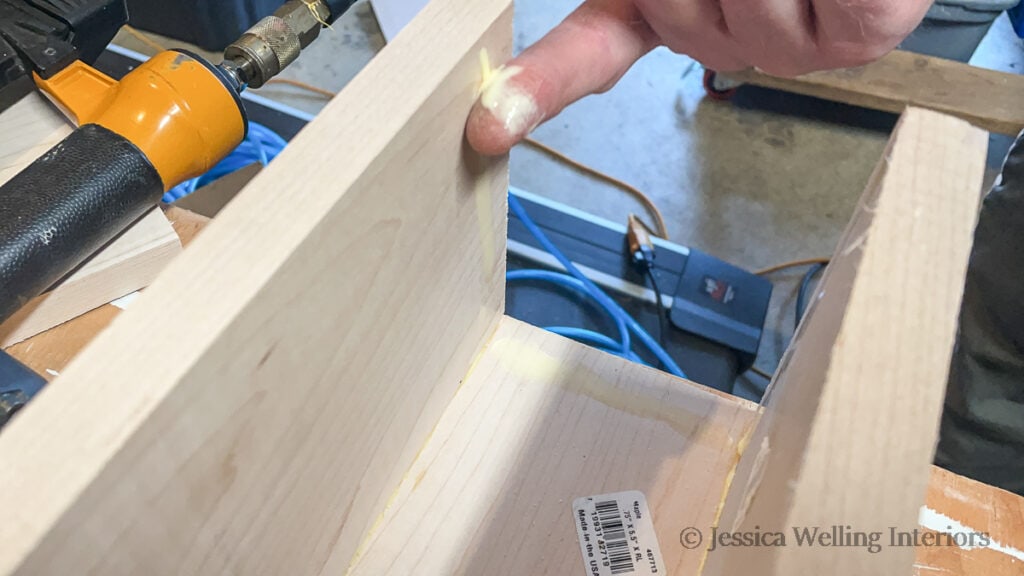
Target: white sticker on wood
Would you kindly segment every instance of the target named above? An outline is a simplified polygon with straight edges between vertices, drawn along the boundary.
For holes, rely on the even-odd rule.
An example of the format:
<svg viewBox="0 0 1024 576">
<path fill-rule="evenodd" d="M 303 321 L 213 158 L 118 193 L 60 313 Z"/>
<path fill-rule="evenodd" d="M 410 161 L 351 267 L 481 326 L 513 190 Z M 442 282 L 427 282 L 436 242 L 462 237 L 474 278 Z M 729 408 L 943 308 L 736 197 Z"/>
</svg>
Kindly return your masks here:
<svg viewBox="0 0 1024 576">
<path fill-rule="evenodd" d="M 589 576 L 646 576 L 666 574 L 666 570 L 645 496 L 640 491 L 627 491 L 617 493 L 580 498 L 573 501 L 573 514 L 586 573 Z"/>
</svg>

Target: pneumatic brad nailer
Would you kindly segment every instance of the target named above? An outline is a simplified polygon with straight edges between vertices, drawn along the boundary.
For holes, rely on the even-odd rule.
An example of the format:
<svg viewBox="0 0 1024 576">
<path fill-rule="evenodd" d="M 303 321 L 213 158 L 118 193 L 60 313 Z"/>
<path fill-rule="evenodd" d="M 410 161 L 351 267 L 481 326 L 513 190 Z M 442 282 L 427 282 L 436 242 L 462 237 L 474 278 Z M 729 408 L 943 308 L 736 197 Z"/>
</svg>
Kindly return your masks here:
<svg viewBox="0 0 1024 576">
<path fill-rule="evenodd" d="M 223 63 L 215 65 L 187 51 L 169 50 L 156 55 L 117 82 L 89 65 L 128 17 L 124 0 L 0 0 L 0 60 L 6 47 L 14 50 L 8 75 L 21 69 L 79 128 L 0 188 L 0 322 L 68 273 L 156 204 L 165 191 L 212 168 L 245 138 L 248 122 L 239 96 L 247 87 L 258 88 L 283 70 L 330 24 L 353 4 L 355 0 L 291 0 L 247 31 L 225 50 Z M 109 36 L 101 39 L 86 35 L 88 30 Z"/>
</svg>

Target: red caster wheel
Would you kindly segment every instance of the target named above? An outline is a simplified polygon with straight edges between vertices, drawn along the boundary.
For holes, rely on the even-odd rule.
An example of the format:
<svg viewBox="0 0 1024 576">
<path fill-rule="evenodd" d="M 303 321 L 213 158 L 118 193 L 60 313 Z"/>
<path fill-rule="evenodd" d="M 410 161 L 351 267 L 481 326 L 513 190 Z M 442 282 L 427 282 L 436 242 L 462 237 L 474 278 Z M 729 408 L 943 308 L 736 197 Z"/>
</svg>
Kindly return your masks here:
<svg viewBox="0 0 1024 576">
<path fill-rule="evenodd" d="M 718 101 L 728 101 L 737 93 L 738 85 L 731 85 L 727 82 L 719 79 L 717 74 L 714 70 L 706 69 L 704 73 L 703 81 L 703 85 L 708 96 L 712 99 Z"/>
</svg>

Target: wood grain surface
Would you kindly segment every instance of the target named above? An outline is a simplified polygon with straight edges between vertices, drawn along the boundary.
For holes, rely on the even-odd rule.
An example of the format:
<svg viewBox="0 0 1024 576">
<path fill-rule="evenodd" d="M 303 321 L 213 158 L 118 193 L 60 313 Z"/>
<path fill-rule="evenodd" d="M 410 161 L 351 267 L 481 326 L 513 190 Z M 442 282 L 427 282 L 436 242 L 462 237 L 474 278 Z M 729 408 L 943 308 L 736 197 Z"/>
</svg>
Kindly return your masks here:
<svg viewBox="0 0 1024 576">
<path fill-rule="evenodd" d="M 438 495 L 446 491 L 437 472 L 442 452 L 448 455 L 468 455 L 475 459 L 453 465 L 454 471 L 486 459 L 517 463 L 517 474 L 506 476 L 505 484 L 485 489 L 510 494 L 533 476 L 534 486 L 552 467 L 584 472 L 585 449 L 570 442 L 575 458 L 566 455 L 564 442 L 558 443 L 559 434 L 551 434 L 546 441 L 554 443 L 555 453 L 567 462 L 544 461 L 543 455 L 535 451 L 522 457 L 509 453 L 472 454 L 467 449 L 473 441 L 486 446 L 508 446 L 500 441 L 528 435 L 540 417 L 537 406 L 551 406 L 554 398 L 572 398 L 571 375 L 555 384 L 551 376 L 539 380 L 560 388 L 531 387 L 531 396 L 520 399 L 521 391 L 508 397 L 510 404 L 502 409 L 511 416 L 529 412 L 522 421 L 511 419 L 476 422 L 476 436 L 459 436 L 461 444 L 441 445 L 441 438 L 452 438 L 452 430 L 445 425 L 474 404 L 489 404 L 487 396 L 473 393 L 501 389 L 489 380 L 493 370 L 502 368 L 496 357 L 476 367 L 450 407 L 440 425 L 413 467 L 417 474 L 407 476 L 397 494 L 395 502 L 369 539 L 353 567 L 353 574 L 360 574 L 381 561 L 381 554 L 390 551 L 397 567 L 423 553 L 423 541 L 407 550 L 402 546 L 420 526 L 431 505 L 415 505 L 427 495 Z M 1024 551 L 1024 498 L 957 475 L 933 466 L 925 506 L 970 528 L 987 532 L 1005 546 Z M 62 371 L 64 366 L 122 311 L 114 306 L 104 306 L 7 350 L 45 376 L 47 369 Z M 912 576 L 1020 576 L 1024 565 L 1013 556 L 993 549 L 921 546 L 917 550 Z M 525 334 L 542 353 L 571 349 L 572 366 L 587 365 L 607 373 L 607 357 L 592 350 L 578 350 L 575 345 L 549 335 Z M 667 542 L 666 551 L 671 559 L 679 524 L 705 522 L 709 503 L 692 494 L 697 509 L 684 511 L 676 523 L 668 523 L 663 513 L 658 513 L 659 542 Z M 564 480 L 564 485 L 580 491 L 601 491 L 613 486 L 642 485 L 648 481 L 617 475 L 613 481 L 591 475 L 575 480 Z M 177 209 L 166 211 L 185 246 L 205 224 L 206 218 Z M 565 551 L 566 525 L 556 519 L 553 523 L 560 534 L 559 552 L 569 575 L 575 573 L 575 557 Z M 480 500 L 463 498 L 457 504 L 470 512 L 462 523 L 479 526 L 487 520 L 473 517 Z M 513 343 L 523 338 L 515 321 L 505 320 L 495 339 L 512 338 Z M 461 548 L 446 548 L 447 559 L 458 562 L 474 554 Z M 679 550 L 681 574 L 692 574 L 693 556 Z M 458 494 L 469 493 L 481 478 L 468 477 L 456 484 Z M 658 373 L 643 388 L 655 391 L 668 378 Z M 553 517 L 565 513 L 565 497 L 547 513 Z M 587 429 L 581 422 L 572 426 L 578 435 Z M 627 367 L 626 372 L 650 373 L 637 367 Z M 682 474 L 677 482 L 691 482 L 693 477 Z M 408 526 L 394 526 L 399 519 L 408 520 Z M 520 548 L 520 561 L 526 558 L 526 548 Z M 556 490 L 537 489 L 542 493 L 558 494 Z M 539 419 L 550 429 L 556 423 Z M 621 383 L 623 377 L 615 374 L 612 378 Z M 710 414 L 708 418 L 719 420 L 723 417 Z M 715 403 L 720 401 L 707 398 L 701 401 Z M 564 408 L 553 413 L 566 415 Z M 495 403 L 506 398 L 494 396 Z M 690 394 L 702 395 L 699 388 Z M 624 414 L 618 417 L 627 420 L 631 417 Z M 475 536 L 462 535 L 468 541 Z"/>
<path fill-rule="evenodd" d="M 916 527 L 933 457 L 982 186 L 988 134 L 960 119 L 912 107 L 905 112 L 817 291 L 765 400 L 764 414 L 741 462 L 722 517 L 724 531 L 790 532 L 797 528 L 844 526 L 866 533 Z M 914 550 L 887 545 L 872 554 L 857 546 L 792 546 L 737 547 L 709 557 L 709 575 L 758 573 L 765 575 L 822 574 L 837 576 L 910 573 Z"/>
<path fill-rule="evenodd" d="M 729 527 L 782 519 L 787 523 L 888 522 L 909 526 L 927 485 L 926 508 L 992 537 L 1001 548 L 923 547 L 867 559 L 841 553 L 738 556 L 739 573 L 844 575 L 997 576 L 1024 574 L 1017 552 L 1024 549 L 1024 499 L 931 467 L 927 456 L 940 405 L 941 357 L 949 346 L 977 193 L 984 136 L 961 123 L 924 111 L 909 111 L 801 331 L 803 355 L 791 354 L 761 418 L 757 407 L 501 317 L 505 166 L 466 155 L 458 132 L 438 128 L 464 116 L 475 95 L 477 48 L 508 54 L 511 13 L 503 0 L 476 3 L 437 0 L 413 26 L 318 121 L 221 216 L 128 314 L 107 305 L 7 349 L 35 369 L 60 373 L 97 334 L 112 326 L 0 436 L 0 489 L 9 498 L 9 521 L 0 526 L 0 573 L 256 573 L 384 575 L 585 574 L 569 507 L 574 497 L 638 488 L 647 495 L 669 574 L 697 574 L 705 556 L 679 546 L 680 529 L 714 524 L 738 460 L 733 492 L 722 517 Z M 318 165 L 328 139 L 347 151 L 348 180 Z M 166 214 L 184 240 L 199 233 L 207 220 L 173 208 Z M 372 124 L 390 130 L 380 141 L 347 141 Z M 397 92 L 365 108 L 354 105 L 373 100 L 382 81 Z M 743 440 L 754 426 L 761 427 L 748 447 Z"/>
<path fill-rule="evenodd" d="M 697 574 L 703 555 L 678 544 L 682 529 L 714 524 L 727 479 L 738 458 L 741 440 L 757 419 L 758 406 L 596 350 L 506 317 L 475 365 L 417 459 L 349 572 L 352 576 L 446 575 L 581 575 L 587 573 L 576 532 L 572 504 L 576 498 L 637 489 L 646 495 L 669 574 Z"/>
<path fill-rule="evenodd" d="M 960 525 L 951 524 L 954 531 L 977 531 L 987 533 L 997 546 L 989 547 L 962 548 L 958 546 L 922 546 L 917 549 L 913 576 L 1019 576 L 1024 573 L 1024 498 L 958 475 L 937 467 L 933 467 L 925 506 Z"/>
<path fill-rule="evenodd" d="M 113 305 L 105 304 L 12 346 L 6 347 L 7 352 L 50 381 L 62 372 L 74 357 L 117 317 L 121 309 Z M 174 207 L 164 209 L 162 219 L 170 222 L 181 246 L 188 246 L 208 222 L 208 218 Z"/>
<path fill-rule="evenodd" d="M 1024 89 L 1024 76 L 984 69 L 961 63 L 903 51 L 895 51 L 878 61 L 863 67 L 814 73 L 791 79 L 774 77 L 753 69 L 725 75 L 732 81 L 781 90 L 878 110 L 900 113 L 909 105 L 939 111 L 965 119 L 979 127 L 993 132 L 1015 135 L 1024 129 L 1024 107 L 1020 104 Z"/>
<path fill-rule="evenodd" d="M 323 110 L 124 314 L 120 314 L 0 436 L 0 491 L 8 496 L 7 522 L 0 524 L 0 574 L 342 574 L 362 537 L 379 515 L 447 406 L 480 348 L 502 317 L 508 158 L 482 158 L 465 148 L 464 122 L 479 93 L 482 49 L 501 62 L 512 53 L 512 12 L 509 0 L 436 0 Z"/>
</svg>

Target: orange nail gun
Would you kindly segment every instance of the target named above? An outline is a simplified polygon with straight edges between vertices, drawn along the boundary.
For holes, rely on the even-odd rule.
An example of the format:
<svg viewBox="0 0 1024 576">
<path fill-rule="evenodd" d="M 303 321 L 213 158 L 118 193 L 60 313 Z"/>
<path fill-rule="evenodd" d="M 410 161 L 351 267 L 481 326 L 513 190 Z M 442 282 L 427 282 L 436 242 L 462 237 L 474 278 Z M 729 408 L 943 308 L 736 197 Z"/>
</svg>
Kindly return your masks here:
<svg viewBox="0 0 1024 576">
<path fill-rule="evenodd" d="M 88 65 L 128 19 L 124 0 L 0 0 L 0 75 L 4 70 L 5 46 L 18 56 L 6 71 L 9 77 L 20 69 L 77 125 L 77 130 L 0 188 L 0 322 L 69 272 L 156 204 L 165 191 L 212 168 L 244 139 L 248 123 L 239 95 L 248 87 L 259 87 L 290 64 L 325 28 L 352 5 L 355 0 L 292 0 L 251 28 L 225 50 L 224 61 L 216 66 L 189 52 L 173 50 L 160 53 L 117 82 Z M 74 20 L 67 13 L 77 11 L 87 16 Z"/>
</svg>

